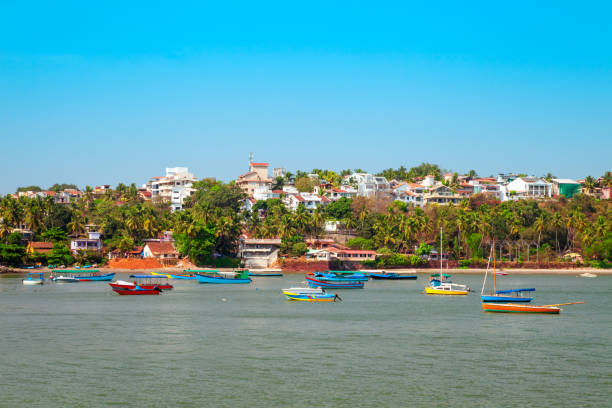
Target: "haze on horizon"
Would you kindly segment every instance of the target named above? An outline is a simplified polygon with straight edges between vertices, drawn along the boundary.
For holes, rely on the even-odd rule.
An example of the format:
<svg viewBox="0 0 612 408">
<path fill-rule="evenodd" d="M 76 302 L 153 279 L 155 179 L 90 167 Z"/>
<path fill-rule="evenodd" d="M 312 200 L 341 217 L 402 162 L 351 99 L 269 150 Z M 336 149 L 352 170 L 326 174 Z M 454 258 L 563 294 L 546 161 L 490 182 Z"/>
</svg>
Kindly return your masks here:
<svg viewBox="0 0 612 408">
<path fill-rule="evenodd" d="M 263 4 L 167 4 L 111 1 L 102 4 L 31 2 L 0 3 L 0 138 L 2 142 L 0 194 L 12 193 L 19 186 L 74 183 L 78 186 L 135 182 L 139 185 L 175 166 L 188 167 L 196 176 L 232 180 L 247 170 L 249 151 L 258 160 L 291 170 L 362 168 L 371 172 L 429 162 L 457 172 L 477 171 L 480 175 L 513 172 L 573 178 L 599 176 L 611 169 L 612 135 L 612 27 L 607 20 L 612 8 L 608 3 L 526 2 L 498 5 L 482 2 L 408 5 L 404 2 L 353 4 L 314 2 L 300 5 L 277 2 Z"/>
</svg>

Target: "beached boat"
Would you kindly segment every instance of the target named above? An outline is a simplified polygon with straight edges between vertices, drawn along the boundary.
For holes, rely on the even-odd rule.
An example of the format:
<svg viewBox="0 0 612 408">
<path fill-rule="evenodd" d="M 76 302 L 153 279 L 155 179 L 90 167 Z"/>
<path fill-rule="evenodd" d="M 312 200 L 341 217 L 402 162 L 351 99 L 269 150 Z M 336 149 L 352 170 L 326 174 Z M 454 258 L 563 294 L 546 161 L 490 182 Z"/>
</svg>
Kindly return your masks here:
<svg viewBox="0 0 612 408">
<path fill-rule="evenodd" d="M 390 273 L 381 272 L 383 273 L 369 273 L 369 277 L 376 280 L 416 280 L 418 275 L 414 274 Z"/>
<path fill-rule="evenodd" d="M 251 278 L 249 276 L 249 270 L 240 270 L 238 271 L 226 272 L 214 271 L 203 273 L 205 272 L 197 272 L 196 277 L 197 281 L 202 284 L 247 284 L 251 282 Z"/>
<path fill-rule="evenodd" d="M 351 280 L 343 281 L 334 281 L 322 280 L 315 277 L 306 276 L 306 281 L 309 286 L 313 288 L 324 288 L 347 289 L 360 289 L 364 288 L 365 282 L 363 281 L 349 281 Z"/>
<path fill-rule="evenodd" d="M 72 282 L 73 280 L 67 278 L 72 278 L 79 282 L 84 281 L 111 281 L 115 275 L 115 273 L 109 273 L 103 274 L 98 270 L 91 270 L 87 271 L 79 270 L 63 270 L 57 272 L 53 271 L 51 279 L 57 282 L 61 281 L 68 282 Z M 60 274 L 59 276 L 56 274 Z"/>
<path fill-rule="evenodd" d="M 132 282 L 119 280 L 108 284 L 113 288 L 133 289 L 138 286 L 144 289 L 153 289 L 156 287 L 162 290 L 168 290 L 173 289 L 173 285 L 170 284 L 167 280 L 167 278 L 155 275 L 131 275 L 129 277 L 137 280 Z"/>
<path fill-rule="evenodd" d="M 442 229 L 440 229 L 440 273 L 431 275 L 428 284 L 425 288 L 425 293 L 431 295 L 467 295 L 470 290 L 467 285 L 452 283 L 450 279 L 450 275 L 442 273 Z"/>
<path fill-rule="evenodd" d="M 481 291 L 481 302 L 499 302 L 504 303 L 508 302 L 521 303 L 526 303 L 531 302 L 534 298 L 522 295 L 525 292 L 531 292 L 535 291 L 535 288 L 527 288 L 504 290 L 497 290 L 497 275 L 495 267 L 496 261 L 494 253 L 495 241 L 493 243 L 488 261 L 487 267 L 483 281 L 483 285 Z M 492 279 L 492 286 L 489 292 L 485 294 L 485 289 L 488 275 L 490 270 L 489 267 L 491 263 L 491 259 L 493 260 Z"/>
<path fill-rule="evenodd" d="M 132 288 L 111 288 L 114 292 L 120 295 L 158 295 L 161 293 L 161 289 L 157 288 L 149 289 L 145 289 L 138 286 Z"/>
<path fill-rule="evenodd" d="M 29 272 L 27 278 L 22 280 L 22 284 L 25 285 L 42 285 L 44 282 L 44 273 L 35 273 Z"/>
<path fill-rule="evenodd" d="M 330 294 L 326 293 L 323 289 L 319 288 L 313 288 L 296 287 L 290 288 L 282 289 L 282 293 L 286 296 L 288 300 L 295 301 L 325 302 L 333 302 L 337 300 L 343 300 L 336 294 Z"/>
</svg>

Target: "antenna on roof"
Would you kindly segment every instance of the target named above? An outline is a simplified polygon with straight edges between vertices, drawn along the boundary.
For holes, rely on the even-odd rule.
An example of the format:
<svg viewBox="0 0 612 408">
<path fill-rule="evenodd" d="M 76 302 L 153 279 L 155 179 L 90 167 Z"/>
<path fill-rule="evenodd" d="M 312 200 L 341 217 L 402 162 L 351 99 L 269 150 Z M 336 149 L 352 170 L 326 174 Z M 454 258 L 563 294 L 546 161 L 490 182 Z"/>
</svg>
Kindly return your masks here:
<svg viewBox="0 0 612 408">
<path fill-rule="evenodd" d="M 253 161 L 253 152 L 250 152 L 249 155 L 249 163 L 252 163 Z"/>
</svg>

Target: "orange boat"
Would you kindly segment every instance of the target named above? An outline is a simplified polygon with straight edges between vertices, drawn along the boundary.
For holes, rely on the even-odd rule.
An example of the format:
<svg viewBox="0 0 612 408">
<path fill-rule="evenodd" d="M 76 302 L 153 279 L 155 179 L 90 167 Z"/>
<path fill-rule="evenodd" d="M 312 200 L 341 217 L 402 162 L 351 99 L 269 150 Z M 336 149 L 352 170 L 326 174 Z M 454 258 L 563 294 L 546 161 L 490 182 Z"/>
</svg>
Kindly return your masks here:
<svg viewBox="0 0 612 408">
<path fill-rule="evenodd" d="M 540 306 L 520 304 L 512 304 L 486 303 L 482 303 L 482 307 L 485 312 L 515 313 L 527 313 L 550 314 L 559 314 L 562 309 L 554 305 L 548 305 Z"/>
</svg>

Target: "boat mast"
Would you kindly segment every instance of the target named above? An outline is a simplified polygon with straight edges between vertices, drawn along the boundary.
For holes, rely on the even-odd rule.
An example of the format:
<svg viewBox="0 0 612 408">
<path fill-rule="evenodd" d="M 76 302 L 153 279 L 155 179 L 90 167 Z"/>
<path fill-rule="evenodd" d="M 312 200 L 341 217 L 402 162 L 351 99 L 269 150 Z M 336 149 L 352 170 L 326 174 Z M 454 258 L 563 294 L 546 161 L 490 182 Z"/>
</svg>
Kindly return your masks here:
<svg viewBox="0 0 612 408">
<path fill-rule="evenodd" d="M 493 251 L 493 287 L 494 287 L 493 291 L 493 295 L 497 294 L 496 293 L 496 279 L 495 266 L 495 262 L 496 258 L 495 251 Z M 495 246 L 495 241 L 493 238 L 493 249 Z"/>
<path fill-rule="evenodd" d="M 442 262 L 442 226 L 440 229 L 440 255 L 439 253 L 440 261 L 440 282 L 442 282 L 442 271 L 443 273 Z"/>
<path fill-rule="evenodd" d="M 484 293 L 484 289 L 486 284 L 488 273 L 492 255 L 492 251 L 493 251 L 491 248 L 490 254 L 488 258 L 487 266 L 484 279 L 481 291 L 481 295 L 485 294 Z"/>
</svg>

